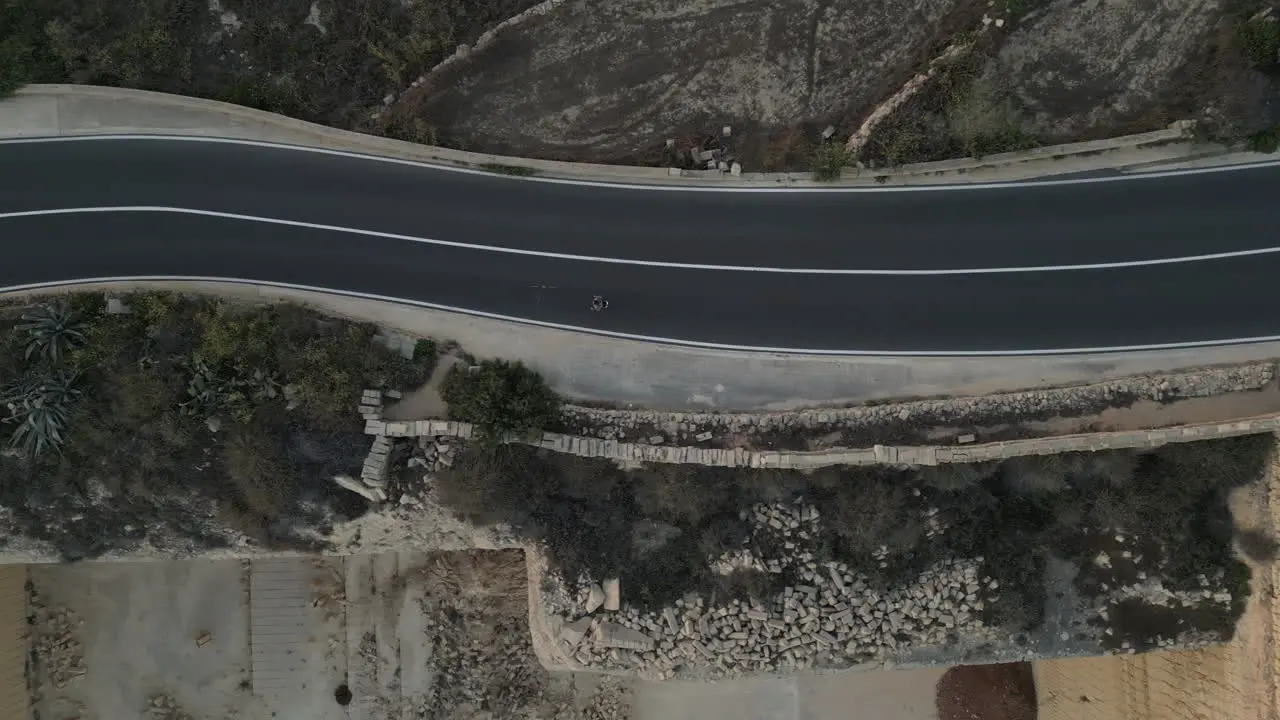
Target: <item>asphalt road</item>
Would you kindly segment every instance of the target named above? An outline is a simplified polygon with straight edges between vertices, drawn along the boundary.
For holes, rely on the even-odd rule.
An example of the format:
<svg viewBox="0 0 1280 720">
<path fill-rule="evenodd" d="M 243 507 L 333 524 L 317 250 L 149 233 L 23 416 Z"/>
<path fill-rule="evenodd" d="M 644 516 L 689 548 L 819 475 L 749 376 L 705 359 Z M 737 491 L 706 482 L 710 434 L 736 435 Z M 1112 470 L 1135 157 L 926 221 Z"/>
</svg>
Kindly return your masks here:
<svg viewBox="0 0 1280 720">
<path fill-rule="evenodd" d="M 286 283 L 387 296 L 536 321 L 681 341 L 798 350 L 930 353 L 1040 351 L 1220 341 L 1280 335 L 1280 253 L 1087 270 L 1060 266 L 1130 263 L 1279 246 L 1280 167 L 1082 184 L 1034 184 L 986 189 L 851 193 L 821 192 L 753 193 L 640 190 L 538 182 L 274 148 L 152 139 L 0 145 L 0 214 L 78 208 L 149 206 L 211 211 L 461 243 L 470 247 L 217 216 L 138 211 L 0 217 L 0 287 L 111 276 L 213 276 Z M 610 298 L 610 310 L 593 314 L 585 306 L 597 291 Z"/>
</svg>

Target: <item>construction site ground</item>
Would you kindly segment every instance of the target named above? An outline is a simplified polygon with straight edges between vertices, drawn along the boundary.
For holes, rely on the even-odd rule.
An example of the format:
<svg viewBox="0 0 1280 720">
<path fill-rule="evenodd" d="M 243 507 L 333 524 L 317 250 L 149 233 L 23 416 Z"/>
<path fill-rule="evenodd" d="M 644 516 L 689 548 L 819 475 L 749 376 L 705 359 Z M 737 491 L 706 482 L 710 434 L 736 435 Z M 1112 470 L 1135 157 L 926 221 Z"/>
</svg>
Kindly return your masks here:
<svg viewBox="0 0 1280 720">
<path fill-rule="evenodd" d="M 1280 713 L 1280 700 L 1277 696 L 1276 629 L 1280 616 L 1275 600 L 1276 562 L 1249 560 L 1253 573 L 1251 598 L 1231 644 L 1194 651 L 1151 652 L 1146 654 L 1039 661 L 1033 664 L 1041 720 L 1271 720 Z M 1238 527 L 1273 534 L 1280 518 L 1280 471 L 1273 467 L 1266 485 L 1241 488 L 1232 498 L 1232 511 Z"/>
</svg>

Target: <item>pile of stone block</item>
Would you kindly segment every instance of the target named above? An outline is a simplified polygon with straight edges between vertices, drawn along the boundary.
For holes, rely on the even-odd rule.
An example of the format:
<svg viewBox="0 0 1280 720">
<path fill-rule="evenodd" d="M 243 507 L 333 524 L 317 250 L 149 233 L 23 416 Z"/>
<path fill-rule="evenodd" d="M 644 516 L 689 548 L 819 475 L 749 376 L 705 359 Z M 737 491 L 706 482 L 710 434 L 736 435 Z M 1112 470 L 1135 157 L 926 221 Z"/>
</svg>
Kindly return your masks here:
<svg viewBox="0 0 1280 720">
<path fill-rule="evenodd" d="M 673 677 L 678 667 L 684 673 L 723 676 L 803 670 L 816 667 L 844 667 L 874 659 L 895 657 L 916 647 L 948 645 L 959 632 L 974 642 L 994 639 L 998 632 L 980 622 L 985 604 L 998 599 L 999 582 L 978 572 L 984 558 L 939 562 L 921 573 L 910 582 L 890 590 L 877 589 L 871 578 L 839 562 L 816 562 L 812 551 L 820 540 L 818 508 L 803 504 L 781 503 L 755 506 L 748 513 L 759 535 L 784 552 L 758 558 L 743 550 L 708 560 L 720 573 L 749 568 L 774 575 L 787 572 L 804 583 L 787 585 L 770 597 L 712 605 L 702 596 L 691 595 L 662 610 L 643 611 L 621 605 L 604 587 L 589 586 L 582 601 L 580 617 L 566 617 L 561 637 L 571 657 L 587 669 L 622 670 L 660 678 Z M 602 617 L 594 611 L 599 607 L 608 608 L 611 601 L 618 610 Z"/>
</svg>

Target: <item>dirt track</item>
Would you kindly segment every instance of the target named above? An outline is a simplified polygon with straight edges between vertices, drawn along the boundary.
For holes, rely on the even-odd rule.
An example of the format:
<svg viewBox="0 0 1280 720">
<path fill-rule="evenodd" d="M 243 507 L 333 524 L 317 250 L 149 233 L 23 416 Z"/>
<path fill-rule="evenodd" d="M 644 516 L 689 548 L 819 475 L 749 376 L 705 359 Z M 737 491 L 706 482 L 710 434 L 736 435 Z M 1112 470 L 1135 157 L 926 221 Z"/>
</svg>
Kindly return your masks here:
<svg viewBox="0 0 1280 720">
<path fill-rule="evenodd" d="M 1255 720 L 1272 720 L 1280 709 L 1277 696 L 1275 639 L 1280 613 L 1273 596 L 1279 565 L 1274 562 L 1264 565 L 1249 562 L 1254 572 L 1252 597 L 1231 644 L 1197 651 L 1156 652 L 1139 655 L 1069 659 L 1034 663 L 1040 720 Z M 1273 532 L 1280 519 L 1280 470 L 1274 466 L 1266 487 L 1241 488 L 1232 498 L 1232 509 L 1239 526 Z"/>
</svg>

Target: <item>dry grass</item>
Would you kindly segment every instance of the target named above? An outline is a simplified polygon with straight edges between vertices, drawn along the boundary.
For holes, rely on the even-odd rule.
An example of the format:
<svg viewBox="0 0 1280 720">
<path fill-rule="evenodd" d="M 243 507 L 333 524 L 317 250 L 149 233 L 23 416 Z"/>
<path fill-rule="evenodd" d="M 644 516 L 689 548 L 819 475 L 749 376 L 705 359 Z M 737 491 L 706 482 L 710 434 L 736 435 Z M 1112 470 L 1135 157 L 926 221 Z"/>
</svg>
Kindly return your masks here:
<svg viewBox="0 0 1280 720">
<path fill-rule="evenodd" d="M 421 574 L 427 580 L 430 595 L 438 601 L 473 612 L 496 617 L 520 617 L 527 614 L 527 575 L 524 554 L 521 550 L 473 550 L 431 553 Z"/>
</svg>

